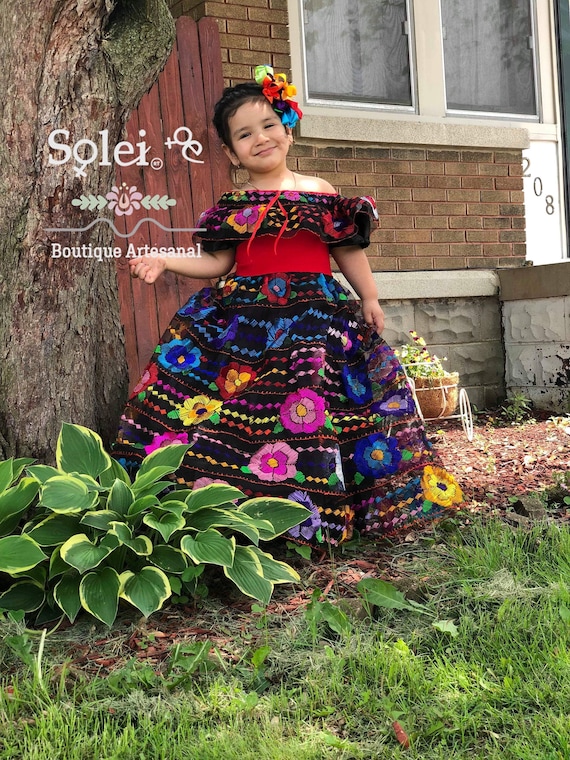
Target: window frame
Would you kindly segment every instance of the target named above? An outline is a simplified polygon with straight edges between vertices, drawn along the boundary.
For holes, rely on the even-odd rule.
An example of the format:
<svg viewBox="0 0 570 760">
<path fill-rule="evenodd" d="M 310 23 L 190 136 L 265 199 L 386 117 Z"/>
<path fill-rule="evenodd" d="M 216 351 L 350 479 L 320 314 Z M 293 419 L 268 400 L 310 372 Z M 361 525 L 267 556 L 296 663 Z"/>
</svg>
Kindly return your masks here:
<svg viewBox="0 0 570 760">
<path fill-rule="evenodd" d="M 298 0 L 299 6 L 299 14 L 301 33 L 301 56 L 303 87 L 305 95 L 305 103 L 309 106 L 319 106 L 379 113 L 385 112 L 412 115 L 419 115 L 419 109 L 416 50 L 414 31 L 414 0 L 405 0 L 406 8 L 406 33 L 408 44 L 408 56 L 410 75 L 410 85 L 411 105 L 404 105 L 381 103 L 375 103 L 346 100 L 336 100 L 329 98 L 317 98 L 309 96 L 308 67 L 308 57 L 306 52 L 305 37 L 306 26 L 305 5 L 306 0 Z"/>
<path fill-rule="evenodd" d="M 517 121 L 542 123 L 542 103 L 540 83 L 540 53 L 539 48 L 536 0 L 527 0 L 530 10 L 532 45 L 533 77 L 537 113 L 533 115 L 468 109 L 454 109 L 448 107 L 447 88 L 445 72 L 446 72 L 443 29 L 443 13 L 442 4 L 443 0 L 439 0 L 439 24 L 441 31 L 441 59 L 443 71 L 443 79 L 445 114 L 453 117 L 477 119 L 485 119 Z"/>
</svg>

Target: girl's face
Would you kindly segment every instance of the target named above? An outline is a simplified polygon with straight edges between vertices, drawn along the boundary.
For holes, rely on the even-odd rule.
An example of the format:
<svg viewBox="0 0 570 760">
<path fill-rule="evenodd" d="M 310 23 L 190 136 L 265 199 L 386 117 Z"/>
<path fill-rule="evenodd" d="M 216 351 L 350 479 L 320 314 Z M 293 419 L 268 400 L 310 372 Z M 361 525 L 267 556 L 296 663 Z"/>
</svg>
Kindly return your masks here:
<svg viewBox="0 0 570 760">
<path fill-rule="evenodd" d="M 229 120 L 228 124 L 232 147 L 223 145 L 224 150 L 234 165 L 241 165 L 253 174 L 262 174 L 273 171 L 286 166 L 286 157 L 292 141 L 291 130 L 284 127 L 279 117 L 272 108 L 266 98 L 244 103 Z"/>
</svg>

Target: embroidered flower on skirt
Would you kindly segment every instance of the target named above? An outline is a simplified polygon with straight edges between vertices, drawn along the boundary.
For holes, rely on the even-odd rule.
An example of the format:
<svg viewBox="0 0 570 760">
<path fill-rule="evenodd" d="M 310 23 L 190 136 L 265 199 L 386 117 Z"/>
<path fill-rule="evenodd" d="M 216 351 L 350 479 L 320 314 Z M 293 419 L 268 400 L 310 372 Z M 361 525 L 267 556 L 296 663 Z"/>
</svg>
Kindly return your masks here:
<svg viewBox="0 0 570 760">
<path fill-rule="evenodd" d="M 463 494 L 455 478 L 444 469 L 436 466 L 427 465 L 424 470 L 421 480 L 424 495 L 427 500 L 444 507 L 448 508 L 463 501 Z"/>
<path fill-rule="evenodd" d="M 287 498 L 304 506 L 312 512 L 301 524 L 289 529 L 288 534 L 294 538 L 303 538 L 307 540 L 314 538 L 319 542 L 322 542 L 321 517 L 318 509 L 313 503 L 308 493 L 301 491 L 293 491 Z"/>
<path fill-rule="evenodd" d="M 156 435 L 153 439 L 152 443 L 144 447 L 145 451 L 147 455 L 158 449 L 171 444 L 188 444 L 189 442 L 187 433 L 183 432 L 178 433 L 169 431 L 162 434 Z"/>
<path fill-rule="evenodd" d="M 279 273 L 274 275 L 268 275 L 264 277 L 261 291 L 268 299 L 269 303 L 276 303 L 283 306 L 287 303 L 290 292 L 290 278 L 285 274 Z"/>
<path fill-rule="evenodd" d="M 364 404 L 372 400 L 372 390 L 367 372 L 363 369 L 351 368 L 345 364 L 342 371 L 346 393 L 350 399 L 360 404 Z"/>
<path fill-rule="evenodd" d="M 280 419 L 283 426 L 287 429 L 295 433 L 312 433 L 325 424 L 326 420 L 325 411 L 325 401 L 315 391 L 305 388 L 288 395 L 282 405 L 280 412 Z"/>
<path fill-rule="evenodd" d="M 292 478 L 297 474 L 296 465 L 298 457 L 298 453 L 291 448 L 286 442 L 278 442 L 264 445 L 261 449 L 252 456 L 249 465 L 250 471 L 261 480 L 266 481 L 280 482 Z"/>
<path fill-rule="evenodd" d="M 372 412 L 381 414 L 385 416 L 401 416 L 411 414 L 415 411 L 415 406 L 413 398 L 409 388 L 404 388 L 390 391 L 384 395 L 380 401 L 374 403 L 371 408 Z"/>
<path fill-rule="evenodd" d="M 146 367 L 140 380 L 133 390 L 129 398 L 131 399 L 144 391 L 151 385 L 155 383 L 158 378 L 158 369 L 155 363 L 151 363 Z"/>
<path fill-rule="evenodd" d="M 256 373 L 249 365 L 241 365 L 235 362 L 229 362 L 221 371 L 215 382 L 223 399 L 227 399 L 239 392 L 243 391 L 256 377 Z"/>
<path fill-rule="evenodd" d="M 160 352 L 158 356 L 158 362 L 166 369 L 176 373 L 183 373 L 200 365 L 200 358 L 201 354 L 199 348 L 193 347 L 193 343 L 189 340 L 180 340 L 176 339 L 160 346 Z"/>
<path fill-rule="evenodd" d="M 212 399 L 204 395 L 199 395 L 185 400 L 183 404 L 178 408 L 179 412 L 179 417 L 185 426 L 197 424 L 209 418 L 219 410 L 223 402 L 218 400 Z"/>
<path fill-rule="evenodd" d="M 359 472 L 363 475 L 377 479 L 395 473 L 402 458 L 402 454 L 398 448 L 397 441 L 392 437 L 387 437 L 382 432 L 368 436 L 356 442 L 354 458 Z"/>
</svg>

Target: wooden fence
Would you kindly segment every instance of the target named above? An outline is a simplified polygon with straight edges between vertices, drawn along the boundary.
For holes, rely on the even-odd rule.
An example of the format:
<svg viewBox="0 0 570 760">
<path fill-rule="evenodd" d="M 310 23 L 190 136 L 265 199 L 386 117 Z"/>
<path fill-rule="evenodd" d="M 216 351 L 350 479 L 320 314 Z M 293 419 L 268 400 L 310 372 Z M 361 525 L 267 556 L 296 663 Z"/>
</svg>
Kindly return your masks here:
<svg viewBox="0 0 570 760">
<path fill-rule="evenodd" d="M 215 19 L 203 18 L 197 23 L 188 17 L 180 17 L 176 24 L 176 42 L 172 53 L 156 84 L 144 97 L 127 124 L 127 140 L 134 145 L 142 140 L 151 148 L 148 155 L 149 166 L 117 167 L 116 183 L 119 189 L 124 182 L 127 189 L 134 187 L 145 197 L 166 196 L 177 203 L 164 209 L 136 209 L 130 214 L 116 217 L 116 226 L 124 236 L 135 228 L 139 219 L 150 218 L 160 223 L 166 230 L 150 222 L 144 222 L 134 234 L 124 237 L 116 236 L 115 244 L 126 253 L 131 242 L 136 250 L 143 246 L 192 246 L 192 232 L 173 232 L 175 228 L 193 228 L 201 211 L 211 206 L 223 191 L 229 189 L 228 165 L 211 122 L 213 107 L 223 90 L 223 81 L 218 27 Z M 128 259 L 123 255 L 117 262 L 121 319 L 123 326 L 131 389 L 136 384 L 158 341 L 173 315 L 191 294 L 208 283 L 164 273 L 153 286 L 130 277 Z M 180 145 L 171 143 L 175 132 L 182 125 L 191 130 L 192 136 L 203 148 L 200 154 L 187 150 L 192 162 L 184 158 Z"/>
</svg>

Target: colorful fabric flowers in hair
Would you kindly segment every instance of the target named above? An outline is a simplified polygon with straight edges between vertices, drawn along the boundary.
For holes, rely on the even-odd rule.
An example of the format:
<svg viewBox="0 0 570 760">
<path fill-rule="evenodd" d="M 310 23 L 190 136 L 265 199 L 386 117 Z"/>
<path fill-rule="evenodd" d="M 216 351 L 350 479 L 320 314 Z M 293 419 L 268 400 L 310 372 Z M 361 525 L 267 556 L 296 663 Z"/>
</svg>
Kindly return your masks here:
<svg viewBox="0 0 570 760">
<path fill-rule="evenodd" d="M 295 127 L 298 122 L 302 117 L 302 112 L 297 102 L 290 98 L 296 94 L 296 87 L 288 82 L 285 74 L 281 73 L 275 75 L 272 67 L 268 65 L 260 65 L 255 67 L 255 80 L 262 88 L 263 93 L 275 111 L 279 116 L 284 126 L 291 128 Z"/>
</svg>

